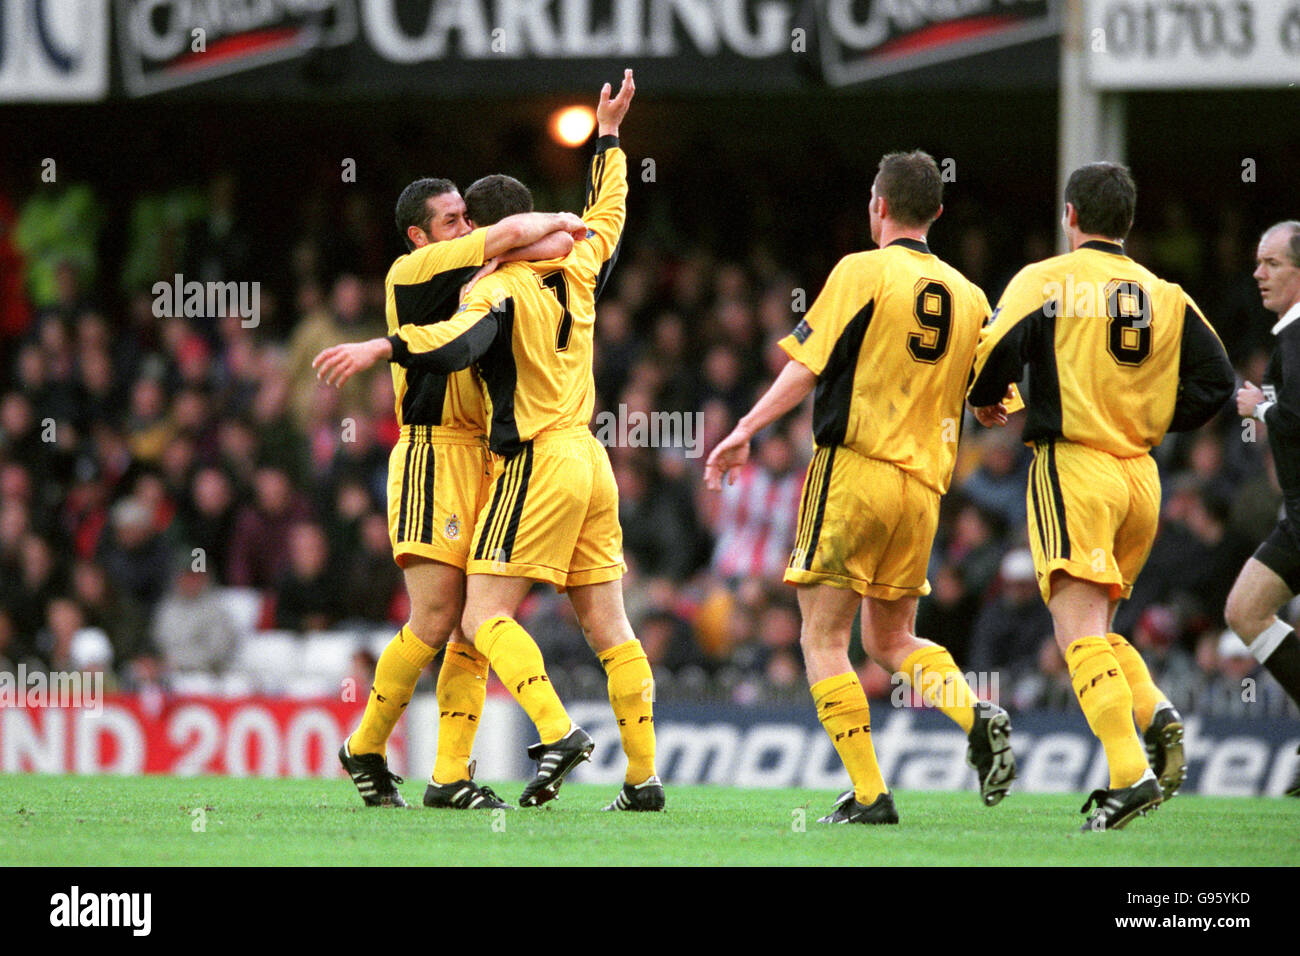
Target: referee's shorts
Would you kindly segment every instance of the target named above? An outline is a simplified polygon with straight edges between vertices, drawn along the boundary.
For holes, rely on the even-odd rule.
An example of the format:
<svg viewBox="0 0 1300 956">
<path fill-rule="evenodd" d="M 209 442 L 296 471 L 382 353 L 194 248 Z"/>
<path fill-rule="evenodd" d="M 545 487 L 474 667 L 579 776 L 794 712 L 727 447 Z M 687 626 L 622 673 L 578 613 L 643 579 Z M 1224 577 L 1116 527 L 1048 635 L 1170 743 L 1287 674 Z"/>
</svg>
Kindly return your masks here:
<svg viewBox="0 0 1300 956">
<path fill-rule="evenodd" d="M 1292 594 L 1300 593 L 1300 546 L 1297 542 L 1297 537 L 1288 517 L 1283 517 L 1270 534 L 1254 553 L 1253 557 L 1271 570 L 1283 580 Z"/>
</svg>

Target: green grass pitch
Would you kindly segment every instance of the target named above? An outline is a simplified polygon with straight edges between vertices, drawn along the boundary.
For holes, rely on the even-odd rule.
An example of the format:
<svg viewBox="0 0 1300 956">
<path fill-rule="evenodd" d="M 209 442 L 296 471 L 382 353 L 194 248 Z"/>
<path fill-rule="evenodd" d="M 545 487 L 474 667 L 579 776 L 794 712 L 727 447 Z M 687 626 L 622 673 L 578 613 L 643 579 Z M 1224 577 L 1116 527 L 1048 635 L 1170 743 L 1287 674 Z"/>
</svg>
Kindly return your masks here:
<svg viewBox="0 0 1300 956">
<path fill-rule="evenodd" d="M 722 787 L 669 787 L 669 809 L 661 814 L 613 814 L 597 810 L 614 795 L 611 788 L 566 783 L 558 800 L 544 808 L 501 813 L 427 810 L 418 806 L 424 786 L 411 780 L 402 789 L 412 810 L 364 809 L 348 780 L 270 780 L 222 778 L 104 777 L 0 775 L 0 865 L 730 865 L 945 865 L 976 860 L 985 865 L 1300 865 L 1300 845 L 1294 838 L 1300 819 L 1300 800 L 1181 796 L 1120 832 L 1079 834 L 1081 795 L 1014 794 L 996 808 L 983 809 L 974 793 L 896 792 L 901 824 L 895 827 L 821 826 L 815 820 L 829 809 L 834 793 L 805 790 L 744 790 Z M 517 799 L 520 783 L 495 786 L 508 799 Z"/>
</svg>

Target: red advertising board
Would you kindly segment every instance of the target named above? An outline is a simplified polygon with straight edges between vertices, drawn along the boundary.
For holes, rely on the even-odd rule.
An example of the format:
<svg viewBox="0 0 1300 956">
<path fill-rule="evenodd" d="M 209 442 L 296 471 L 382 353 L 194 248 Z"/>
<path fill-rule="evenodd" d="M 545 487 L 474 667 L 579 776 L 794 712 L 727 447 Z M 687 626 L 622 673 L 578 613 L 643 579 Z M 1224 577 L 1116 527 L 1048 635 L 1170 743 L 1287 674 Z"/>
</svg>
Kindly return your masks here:
<svg viewBox="0 0 1300 956">
<path fill-rule="evenodd" d="M 161 774 L 284 777 L 332 777 L 342 773 L 335 753 L 343 739 L 357 724 L 365 702 L 344 702 L 334 698 L 310 700 L 258 697 L 228 698 L 105 695 L 101 707 L 0 707 L 0 772 Z M 394 767 L 405 765 L 405 744 L 399 728 L 389 746 Z"/>
</svg>

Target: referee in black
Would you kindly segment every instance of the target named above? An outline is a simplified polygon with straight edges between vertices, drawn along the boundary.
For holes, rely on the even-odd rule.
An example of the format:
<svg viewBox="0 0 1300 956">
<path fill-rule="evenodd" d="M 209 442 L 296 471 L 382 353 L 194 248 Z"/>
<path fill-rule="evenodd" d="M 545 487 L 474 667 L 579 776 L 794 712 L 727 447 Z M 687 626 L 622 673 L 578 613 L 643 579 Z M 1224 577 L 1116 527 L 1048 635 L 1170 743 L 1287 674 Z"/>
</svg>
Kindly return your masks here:
<svg viewBox="0 0 1300 956">
<path fill-rule="evenodd" d="M 1280 317 L 1271 330 L 1278 340 L 1262 388 L 1246 381 L 1237 393 L 1237 411 L 1244 417 L 1252 417 L 1265 424 L 1279 483 L 1284 496 L 1285 514 L 1270 535 L 1243 567 L 1226 602 L 1225 616 L 1228 626 L 1246 642 L 1252 654 L 1277 680 L 1293 700 L 1300 704 L 1300 642 L 1294 629 L 1277 616 L 1278 610 L 1300 592 L 1300 221 L 1284 221 L 1269 228 L 1260 239 L 1255 275 L 1265 307 Z M 1290 796 L 1300 796 L 1300 768 L 1286 791 Z"/>
</svg>

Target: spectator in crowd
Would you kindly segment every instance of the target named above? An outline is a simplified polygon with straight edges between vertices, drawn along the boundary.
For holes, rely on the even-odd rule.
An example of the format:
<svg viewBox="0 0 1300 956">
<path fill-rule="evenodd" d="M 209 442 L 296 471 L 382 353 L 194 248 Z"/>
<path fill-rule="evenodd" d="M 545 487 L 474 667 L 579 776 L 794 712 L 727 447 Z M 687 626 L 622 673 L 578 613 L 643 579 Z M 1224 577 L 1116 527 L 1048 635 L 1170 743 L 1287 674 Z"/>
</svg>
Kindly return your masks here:
<svg viewBox="0 0 1300 956">
<path fill-rule="evenodd" d="M 657 676 L 667 674 L 676 677 L 692 670 L 702 674 L 710 664 L 697 643 L 693 638 L 689 621 L 667 608 L 652 608 L 639 617 L 635 626 L 635 631 Z"/>
<path fill-rule="evenodd" d="M 1030 457 L 1020 438 L 1019 431 L 1023 424 L 1023 418 L 1018 418 L 1013 429 L 1010 425 L 1004 429 L 983 429 L 976 440 L 981 453 L 978 467 L 961 482 L 961 493 L 974 504 L 999 517 L 1004 527 L 1013 529 L 1023 527 L 1027 520 L 1025 491 Z"/>
<path fill-rule="evenodd" d="M 1116 630 L 1121 633 L 1131 633 L 1142 611 L 1153 604 L 1184 606 L 1191 627 L 1223 628 L 1223 608 L 1236 571 L 1253 550 L 1250 542 L 1231 532 L 1228 527 L 1228 499 L 1196 483 L 1195 477 L 1183 476 L 1164 501 L 1162 527 L 1142 575 L 1137 579 L 1131 599 L 1122 606 L 1116 618 Z M 1179 639 L 1189 651 L 1192 646 L 1192 632 L 1185 628 Z"/>
<path fill-rule="evenodd" d="M 44 627 L 38 635 L 36 643 L 39 653 L 51 671 L 68 672 L 75 670 L 73 654 L 75 640 L 85 627 L 84 615 L 75 601 L 64 595 L 56 595 L 50 599 L 46 606 Z"/>
<path fill-rule="evenodd" d="M 347 556 L 342 573 L 345 588 L 341 616 L 344 621 L 362 621 L 372 624 L 383 623 L 400 624 L 406 617 L 396 612 L 395 605 L 398 597 L 405 595 L 403 576 L 393 559 L 386 516 L 374 511 L 366 511 L 358 520 L 359 533 L 356 548 L 343 552 Z"/>
<path fill-rule="evenodd" d="M 1009 706 L 1018 710 L 1036 709 L 1067 710 L 1071 704 L 1078 705 L 1063 658 L 1053 641 L 1047 641 L 1040 647 L 1037 669 L 1022 676 L 1011 686 L 1008 698 Z M 1007 690 L 1000 687 L 1003 694 Z"/>
<path fill-rule="evenodd" d="M 98 236 L 104 222 L 103 209 L 90 185 L 79 183 L 61 187 L 49 186 L 33 191 L 22 206 L 11 237 L 26 266 L 26 291 L 33 306 L 47 314 L 53 313 L 66 318 L 75 314 L 85 303 L 84 287 L 95 280 L 98 263 Z M 67 228 L 75 222 L 77 228 Z"/>
<path fill-rule="evenodd" d="M 237 652 L 240 636 L 234 620 L 208 574 L 194 570 L 186 563 L 173 576 L 172 587 L 158 605 L 152 621 L 153 642 L 160 654 L 165 670 L 175 673 L 194 672 L 220 674 L 228 667 Z"/>
<path fill-rule="evenodd" d="M 292 525 L 288 538 L 288 565 L 282 574 L 276 589 L 275 623 L 277 628 L 298 631 L 319 631 L 329 629 L 338 619 L 342 610 L 337 591 L 329 573 L 330 557 L 327 540 L 320 526 L 307 520 Z"/>
<path fill-rule="evenodd" d="M 167 399 L 160 382 L 146 377 L 136 382 L 131 394 L 130 409 L 126 422 L 127 440 L 134 460 L 154 464 L 161 456 L 162 450 L 174 435 L 174 427 L 167 413 Z"/>
<path fill-rule="evenodd" d="M 1175 609 L 1161 605 L 1150 605 L 1141 613 L 1132 632 L 1132 644 L 1139 650 L 1158 684 L 1175 706 L 1190 711 L 1199 685 L 1194 657 L 1183 645 L 1182 641 L 1185 625 Z"/>
<path fill-rule="evenodd" d="M 958 662 L 968 660 L 970 633 L 984 597 L 997 575 L 1003 549 L 1001 540 L 1004 533 L 999 517 L 954 494 L 941 504 L 941 525 L 928 576 L 933 592 L 918 602 L 917 633 L 943 643 Z M 943 520 L 945 511 L 955 515 L 945 528 Z"/>
<path fill-rule="evenodd" d="M 1248 717 L 1253 716 L 1295 716 L 1295 705 L 1272 676 L 1261 666 L 1238 636 L 1229 629 L 1218 635 L 1208 635 L 1207 640 L 1216 643 L 1215 665 L 1197 702 L 1197 712 L 1210 716 Z"/>
<path fill-rule="evenodd" d="M 81 559 L 74 564 L 72 576 L 72 593 L 82 610 L 87 624 L 102 631 L 110 641 L 113 661 L 120 667 L 138 658 L 152 656 L 153 650 L 149 641 L 146 618 L 138 603 L 113 585 L 101 565 L 89 560 Z"/>
<path fill-rule="evenodd" d="M 258 468 L 254 479 L 255 501 L 241 510 L 237 518 L 229 552 L 228 581 L 233 586 L 271 589 L 277 586 L 289 563 L 288 543 L 291 527 L 310 518 L 306 503 L 290 484 L 288 477 L 282 469 L 267 466 Z"/>
<path fill-rule="evenodd" d="M 637 359 L 642 347 L 634 335 L 630 314 L 626 306 L 619 301 L 602 299 L 598 306 L 598 316 L 596 324 L 596 341 L 594 353 L 594 371 L 598 394 L 604 396 L 620 394 Z"/>
<path fill-rule="evenodd" d="M 720 578 L 733 581 L 750 578 L 763 581 L 780 582 L 790 557 L 803 485 L 803 473 L 798 470 L 790 441 L 783 433 L 774 432 L 767 435 L 758 447 L 756 456 L 738 470 L 738 476 L 729 484 L 724 484 L 715 531 L 717 541 L 712 560 L 712 569 Z"/>
<path fill-rule="evenodd" d="M 155 604 L 164 591 L 171 562 L 170 551 L 154 524 L 154 517 L 147 505 L 137 497 L 128 497 L 118 502 L 112 509 L 111 534 L 104 543 L 98 558 L 102 562 L 110 580 L 127 595 L 146 606 Z"/>
<path fill-rule="evenodd" d="M 18 583 L 8 598 L 19 640 L 19 647 L 24 651 L 28 650 L 41 627 L 47 622 L 47 606 L 64 589 L 63 571 L 56 563 L 53 551 L 48 541 L 31 531 L 22 537 L 18 558 L 19 562 Z"/>
<path fill-rule="evenodd" d="M 999 681 L 1005 686 L 1036 670 L 1043 642 L 1052 643 L 1052 620 L 1040 595 L 1032 557 L 1027 549 L 1009 551 L 1002 559 L 999 572 L 1000 590 L 995 598 L 984 606 L 975 622 L 970 641 L 969 667 L 976 672 L 1000 673 Z"/>
<path fill-rule="evenodd" d="M 330 391 L 318 382 L 311 362 L 320 351 L 338 342 L 358 338 L 362 327 L 367 321 L 364 311 L 365 293 L 363 281 L 353 274 L 342 274 L 335 280 L 329 307 L 304 317 L 295 328 L 289 344 L 287 372 L 291 386 L 290 406 L 300 427 L 305 428 L 313 419 L 313 406 L 320 400 L 321 394 Z M 341 392 L 345 408 L 356 407 L 361 396 L 366 395 L 371 378 L 377 374 L 389 374 L 387 368 L 380 367 L 359 376 Z"/>
<path fill-rule="evenodd" d="M 799 640 L 801 624 L 797 606 L 788 597 L 769 602 L 761 611 L 758 622 L 759 635 L 762 647 L 761 666 L 768 687 L 777 693 L 802 699 L 806 685 L 803 662 Z"/>
<path fill-rule="evenodd" d="M 0 604 L 0 673 L 16 674 L 20 664 L 28 671 L 38 671 L 43 669 L 43 662 L 19 645 L 12 615 Z"/>
<path fill-rule="evenodd" d="M 208 189 L 206 214 L 195 220 L 185 239 L 185 278 L 202 282 L 251 281 L 252 245 L 248 232 L 243 225 L 237 204 L 237 183 L 233 174 L 223 171 L 212 178 Z"/>
<path fill-rule="evenodd" d="M 684 581 L 699 565 L 698 556 L 703 533 L 697 522 L 690 489 L 681 476 L 675 479 L 664 473 L 668 470 L 657 466 L 653 455 L 620 455 L 614 468 L 619 490 L 619 520 L 623 530 L 625 555 L 642 574 L 653 577 L 665 577 L 678 582 Z"/>
</svg>

